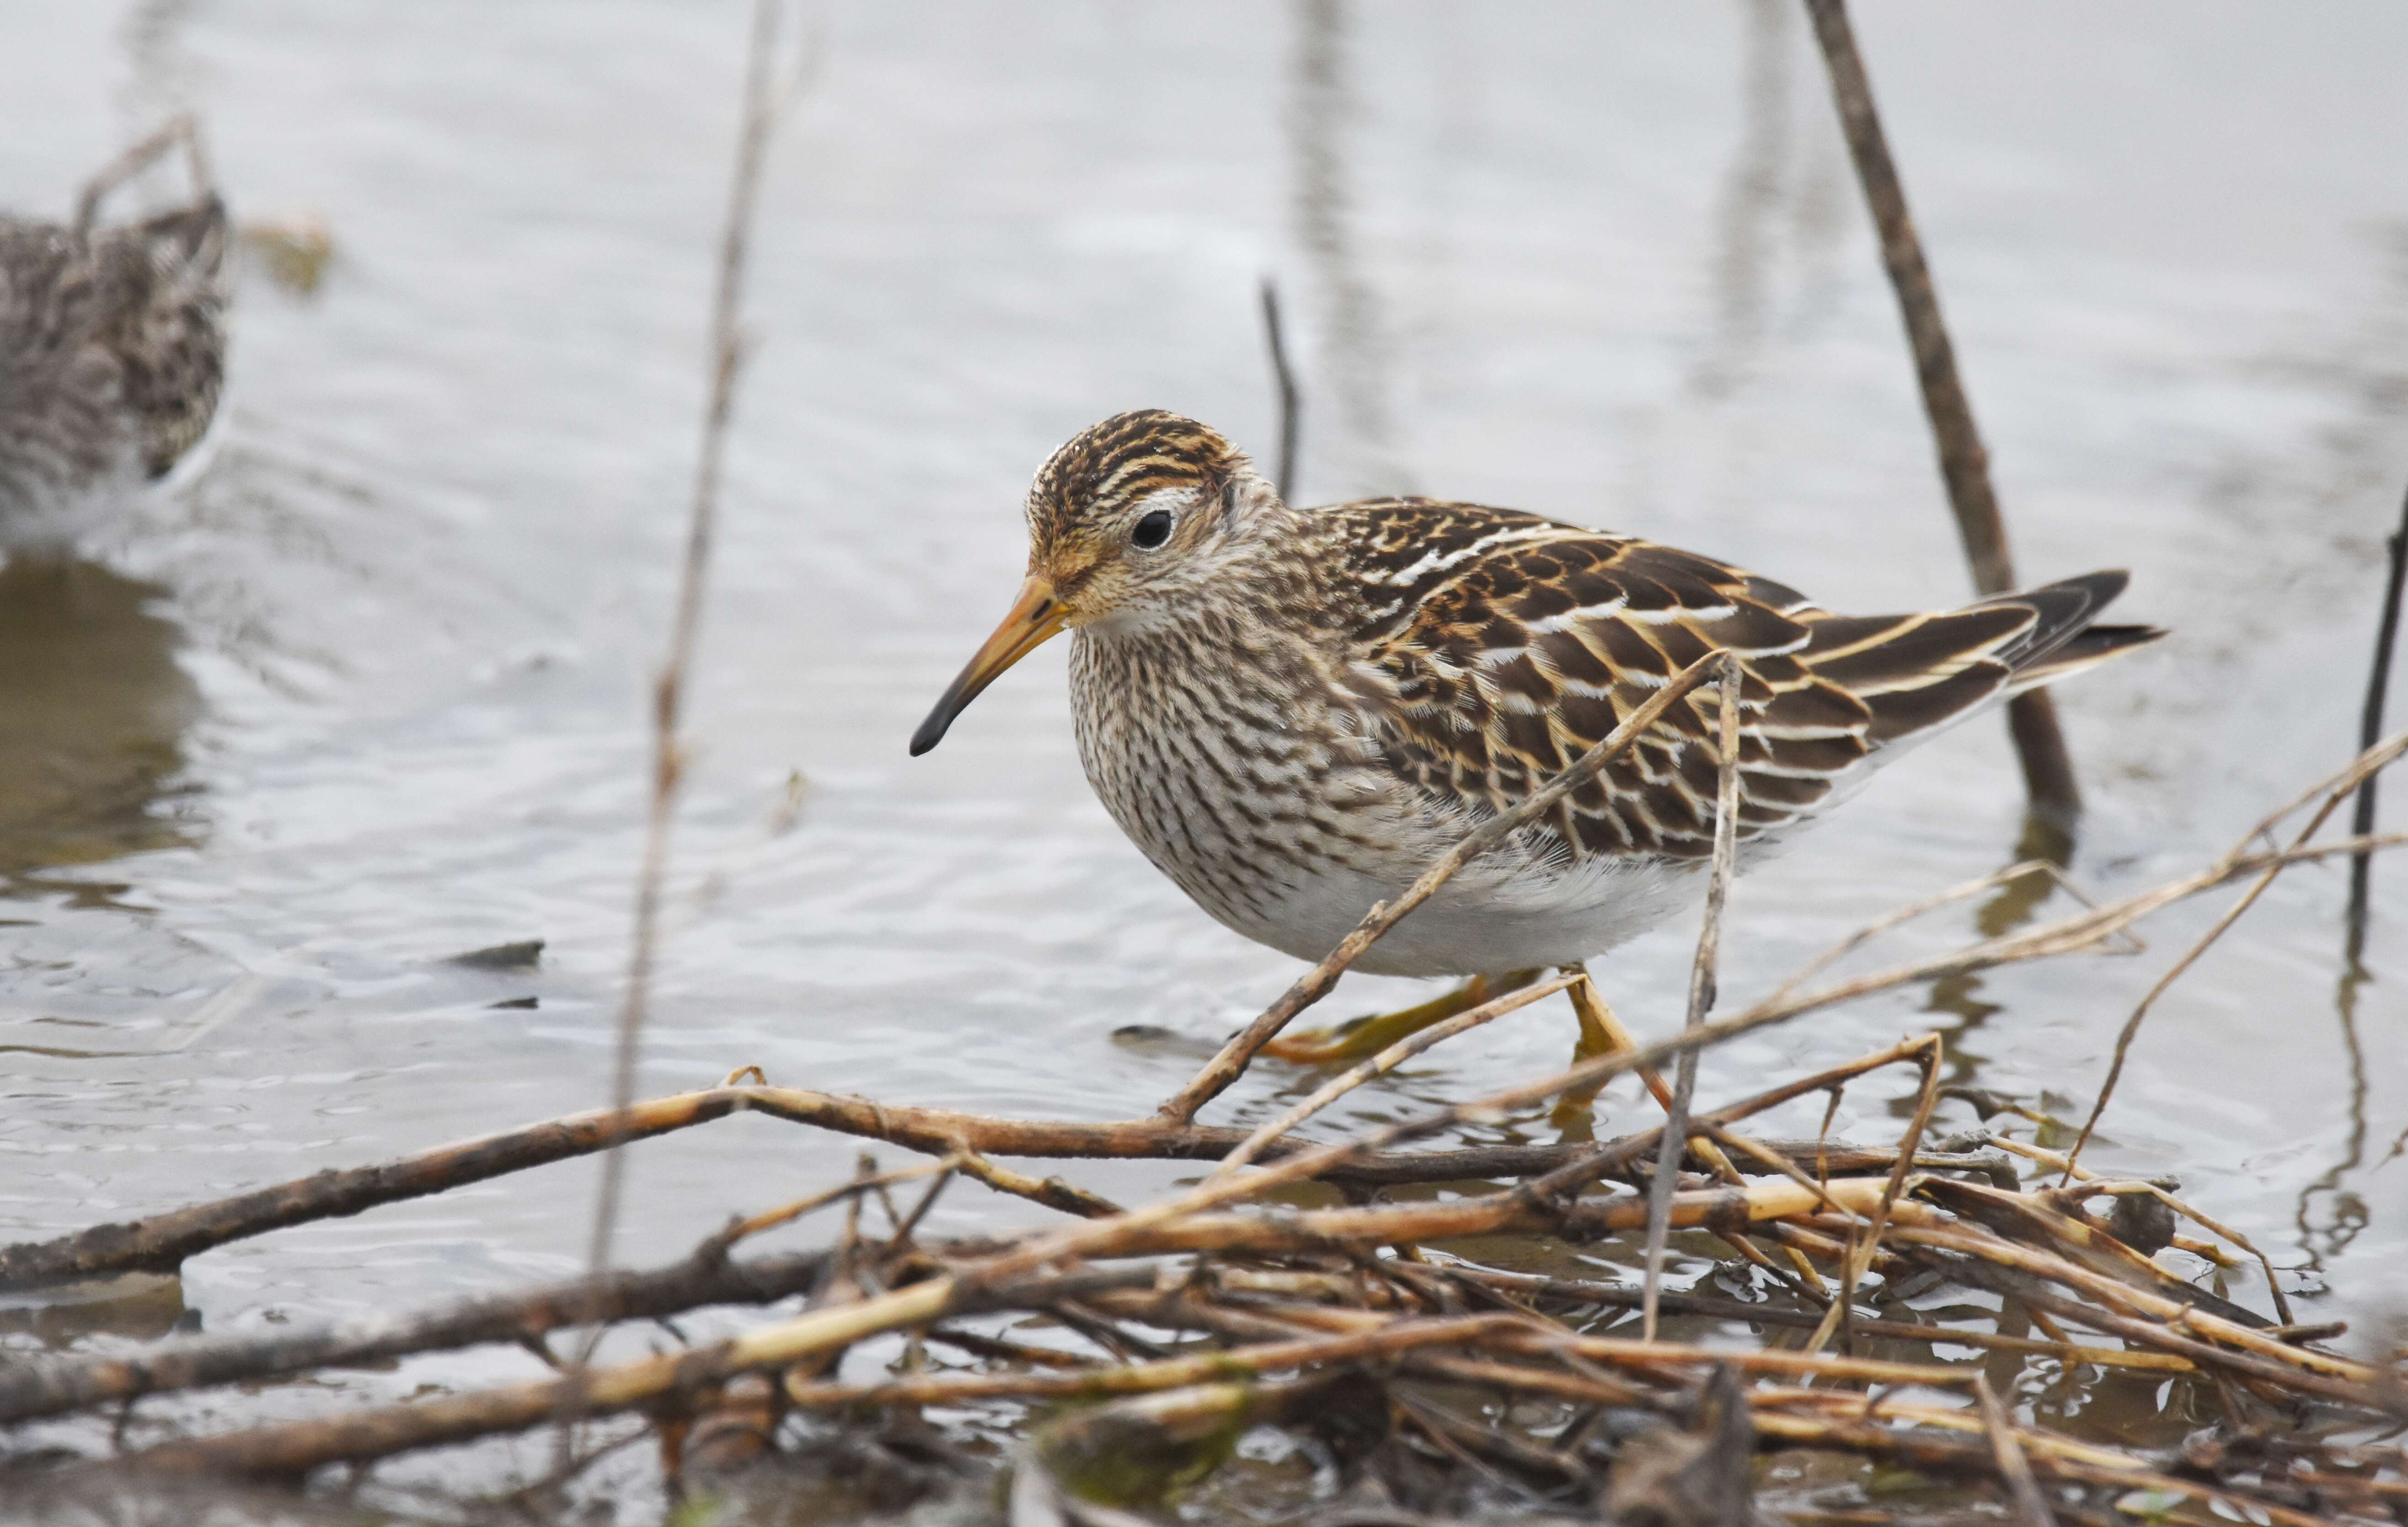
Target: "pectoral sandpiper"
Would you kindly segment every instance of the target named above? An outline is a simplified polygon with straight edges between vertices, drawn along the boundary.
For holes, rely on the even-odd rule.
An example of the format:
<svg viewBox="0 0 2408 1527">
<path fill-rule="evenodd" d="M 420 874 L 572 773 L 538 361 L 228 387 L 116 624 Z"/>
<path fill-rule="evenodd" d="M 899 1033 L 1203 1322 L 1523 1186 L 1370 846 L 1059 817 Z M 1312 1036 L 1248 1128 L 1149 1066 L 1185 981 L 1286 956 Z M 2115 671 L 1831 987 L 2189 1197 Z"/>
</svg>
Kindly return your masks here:
<svg viewBox="0 0 2408 1527">
<path fill-rule="evenodd" d="M 165 478 L 204 437 L 215 414 L 222 378 L 227 214 L 207 181 L 191 122 L 180 119 L 107 166 L 86 188 L 75 222 L 63 225 L 0 215 L 0 550 L 62 554 L 133 491 Z M 189 205 L 122 225 L 96 227 L 98 206 L 109 191 L 179 142 L 186 147 L 196 189 Z"/>
<path fill-rule="evenodd" d="M 1598 741 L 1672 674 L 1711 650 L 1730 649 L 1743 664 L 1739 822 L 1742 863 L 1842 799 L 1911 743 L 2005 699 L 2158 638 L 2154 627 L 2092 624 L 2127 575 L 2101 571 L 1947 612 L 1865 617 L 1831 614 L 1791 588 L 1698 555 L 1508 510 L 1411 497 L 1295 509 L 1211 427 L 1147 410 L 1109 418 L 1068 441 L 1040 470 L 1028 496 L 1029 569 L 1015 603 L 911 739 L 914 756 L 934 747 L 961 710 L 1012 663 L 1067 627 L 1078 747 L 1090 783 L 1124 831 L 1197 903 L 1232 929 L 1302 959 L 1319 959 L 1380 900 L 1396 895 L 1474 826 L 1534 790 Z M 1714 829 L 1717 698 L 1710 685 L 1677 702 L 1636 746 L 1557 810 L 1472 862 L 1355 962 L 1368 972 L 1497 979 L 1600 955 L 1701 899 Z M 1461 997 L 1415 1011 L 1419 1020 L 1466 1004 Z"/>
</svg>

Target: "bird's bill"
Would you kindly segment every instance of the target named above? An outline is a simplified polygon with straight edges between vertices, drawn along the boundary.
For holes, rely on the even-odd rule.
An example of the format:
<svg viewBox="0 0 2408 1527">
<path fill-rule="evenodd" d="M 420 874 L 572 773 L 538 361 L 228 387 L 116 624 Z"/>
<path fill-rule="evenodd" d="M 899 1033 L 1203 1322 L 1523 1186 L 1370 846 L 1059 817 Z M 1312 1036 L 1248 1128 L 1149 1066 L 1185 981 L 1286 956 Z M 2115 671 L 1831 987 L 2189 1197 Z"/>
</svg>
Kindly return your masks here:
<svg viewBox="0 0 2408 1527">
<path fill-rule="evenodd" d="M 1055 598 L 1054 585 L 1042 577 L 1031 576 L 1024 583 L 1011 608 L 934 706 L 910 741 L 910 754 L 916 757 L 935 747 L 953 720 L 987 685 L 1019 660 L 1064 628 L 1066 612 Z"/>
</svg>

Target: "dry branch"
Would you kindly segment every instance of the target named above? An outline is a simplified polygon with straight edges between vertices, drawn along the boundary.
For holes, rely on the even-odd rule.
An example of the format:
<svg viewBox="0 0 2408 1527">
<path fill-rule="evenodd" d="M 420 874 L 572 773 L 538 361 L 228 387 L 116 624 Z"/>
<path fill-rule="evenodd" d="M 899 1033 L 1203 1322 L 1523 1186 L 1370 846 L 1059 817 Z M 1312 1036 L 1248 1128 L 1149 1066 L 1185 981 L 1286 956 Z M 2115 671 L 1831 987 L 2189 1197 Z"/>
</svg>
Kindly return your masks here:
<svg viewBox="0 0 2408 1527">
<path fill-rule="evenodd" d="M 606 1108 L 450 1145 L 373 1166 L 322 1172 L 302 1179 L 126 1223 L 106 1224 L 49 1241 L 0 1247 L 0 1289 L 22 1289 L 136 1271 L 173 1272 L 184 1259 L 229 1242 L 318 1219 L 351 1216 L 370 1207 L 411 1199 L 603 1149 L 614 1140 L 638 1140 L 717 1118 L 747 1106 L 741 1090 L 720 1088 L 652 1099 L 619 1115 Z"/>
<path fill-rule="evenodd" d="M 622 1365 L 588 1368 L 580 1375 L 400 1405 L 367 1406 L 322 1419 L 272 1425 L 166 1444 L 127 1455 L 122 1463 L 138 1470 L 294 1476 L 328 1462 L 372 1460 L 419 1448 L 531 1429 L 552 1420 L 573 1401 L 581 1416 L 591 1417 L 657 1405 L 674 1407 L 737 1373 L 787 1364 L 886 1330 L 994 1305 L 1039 1304 L 1081 1291 L 1149 1281 L 1152 1275 L 1141 1267 L 1043 1279 L 1039 1288 L 1005 1285 L 978 1295 L 956 1289 L 950 1279 L 923 1283 L 876 1300 L 822 1310 L 724 1342 Z"/>
<path fill-rule="evenodd" d="M 1085 1123 L 1017 1119 L 896 1105 L 789 1088 L 732 1086 L 641 1102 L 615 1127 L 609 1110 L 598 1110 L 444 1145 L 377 1165 L 337 1170 L 130 1222 L 101 1225 L 48 1241 L 0 1247 L 0 1289 L 30 1289 L 138 1271 L 173 1272 L 187 1257 L 269 1232 L 414 1198 L 601 1150 L 613 1138 L 642 1139 L 749 1111 L 878 1140 L 940 1157 L 968 1152 L 964 1172 L 1017 1180 L 976 1159 L 984 1155 L 1071 1159 L 1218 1160 L 1249 1139 L 1249 1131 L 1169 1124 L 1158 1118 Z M 1587 1143 L 1364 1153 L 1321 1174 L 1329 1180 L 1368 1187 L 1523 1177 L 1555 1170 L 1596 1150 Z M 1897 1153 L 1883 1147 L 1770 1140 L 1766 1146 L 1795 1160 L 1818 1160 L 1835 1174 L 1888 1169 Z M 1962 1170 L 1994 1175 L 2013 1169 L 1995 1151 L 1919 1153 L 1917 1170 Z M 1086 1213 L 1100 1203 L 1040 1184 L 1025 1185 L 1028 1195 L 1069 1212 Z M 1286 1159 L 1318 1147 L 1284 1138 L 1264 1146 L 1264 1155 Z"/>
<path fill-rule="evenodd" d="M 1717 710 L 1719 727 L 1715 754 L 1718 778 L 1711 872 L 1699 934 L 1694 952 L 1684 1033 L 1698 1030 L 1714 1002 L 1722 909 L 1734 869 L 1738 807 L 1741 669 L 1736 655 L 1723 653 Z M 1656 1332 L 1656 1310 L 1668 1224 L 1666 1212 L 1687 1140 L 1698 1065 L 1698 1050 L 1690 1047 L 1680 1054 L 1671 1097 L 1666 1102 L 1665 1138 L 1684 1147 L 1660 1151 L 1649 1188 L 1650 1217 L 1644 1256 L 1646 1297 L 1642 1312 L 1642 1331 L 1651 1339 Z"/>
</svg>

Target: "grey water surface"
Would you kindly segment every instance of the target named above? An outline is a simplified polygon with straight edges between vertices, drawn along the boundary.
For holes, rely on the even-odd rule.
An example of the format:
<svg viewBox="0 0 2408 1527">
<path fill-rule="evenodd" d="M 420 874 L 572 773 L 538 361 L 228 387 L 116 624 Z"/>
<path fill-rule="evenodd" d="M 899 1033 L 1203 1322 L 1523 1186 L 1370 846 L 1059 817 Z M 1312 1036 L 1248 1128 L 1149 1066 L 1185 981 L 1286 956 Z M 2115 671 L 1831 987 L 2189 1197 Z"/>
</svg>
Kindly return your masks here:
<svg viewBox="0 0 2408 1527">
<path fill-rule="evenodd" d="M 905 757 L 912 725 L 1007 603 L 1022 566 L 1018 496 L 1050 449 L 1094 418 L 1140 405 L 1187 411 L 1266 454 L 1277 437 L 1254 289 L 1280 279 L 1305 387 L 1303 498 L 1412 491 L 1512 505 L 1696 547 L 1868 612 L 1970 598 L 1897 321 L 1801 14 L 1781 5 L 873 4 L 827 7 L 814 83 L 775 151 L 752 257 L 752 358 L 736 421 L 643 1090 L 703 1086 L 752 1063 L 777 1083 L 1005 1114 L 1111 1118 L 1145 1111 L 1298 969 L 1211 923 L 1144 863 L 1091 799 L 1072 752 L 1059 651 L 1043 651 L 986 694 L 928 758 Z M 20 0 L 0 9 L 0 202 L 60 216 L 86 173 L 165 109 L 194 108 L 237 219 L 320 218 L 337 252 L 313 295 L 244 281 L 222 445 L 207 473 L 67 569 L 0 569 L 0 1236 L 28 1239 L 594 1106 L 605 1098 L 645 795 L 645 684 L 661 650 L 702 400 L 704 318 L 733 130 L 746 7 L 627 0 L 393 6 Z M 2186 873 L 2352 750 L 2382 559 L 2408 469 L 2407 11 L 2381 5 L 1865 3 L 1858 25 L 2029 579 L 2129 567 L 2128 611 L 2173 638 L 2060 691 L 2090 807 L 2073 872 L 2096 895 Z M 2309 1320 L 2408 1306 L 2408 865 L 2382 866 L 2363 974 L 2343 959 L 2340 868 L 2293 873 L 2157 1006 L 2090 1160 L 2157 1175 L 2269 1251 Z M 569 1274 L 580 1267 L 596 1168 L 584 1160 L 211 1251 L 131 1312 L 0 1311 L 12 1348 L 308 1321 Z M 1982 721 L 1915 754 L 1734 896 L 1723 990 L 1742 1001 L 1870 916 L 2013 861 L 2021 803 L 2001 725 Z M 1704 1100 L 1939 1027 L 1955 1079 L 2079 1116 L 2132 1002 L 2224 903 L 2214 897 L 2148 925 L 2149 953 L 2006 970 L 1814 1016 L 1711 1053 Z M 859 1143 L 742 1116 L 639 1147 L 618 1251 L 643 1262 L 850 1172 Z M 1381 1118 L 1550 1070 L 1569 1053 L 1569 1012 L 1544 1003 L 1348 1100 L 1338 1120 Z M 1680 924 L 1600 964 L 1609 997 L 1644 1035 L 1678 1026 L 1693 926 Z M 343 1380 L 360 1397 L 534 1374 L 524 1354 L 475 1352 Z M 1838 1127 L 1894 1135 L 1908 1075 L 1852 1088 Z M 1018 1223 L 1036 1211 L 955 1190 L 939 1229 Z M 1900 951 L 1972 938 L 1978 900 L 1896 936 Z M 446 956 L 541 938 L 538 969 L 477 971 Z M 1115 1197 L 1167 1186 L 1174 1168 L 1071 1168 Z M 1337 1015 L 1418 1000 L 1427 987 L 1353 978 Z M 1253 1076 L 1217 1116 L 1258 1116 L 1298 1075 Z M 2074 1424 L 2095 1395 L 2033 1390 L 2023 1402 Z M 248 1398 L 245 1414 L 322 1410 L 316 1391 Z M 1599 1120 L 1645 1119 L 1627 1082 Z"/>
</svg>

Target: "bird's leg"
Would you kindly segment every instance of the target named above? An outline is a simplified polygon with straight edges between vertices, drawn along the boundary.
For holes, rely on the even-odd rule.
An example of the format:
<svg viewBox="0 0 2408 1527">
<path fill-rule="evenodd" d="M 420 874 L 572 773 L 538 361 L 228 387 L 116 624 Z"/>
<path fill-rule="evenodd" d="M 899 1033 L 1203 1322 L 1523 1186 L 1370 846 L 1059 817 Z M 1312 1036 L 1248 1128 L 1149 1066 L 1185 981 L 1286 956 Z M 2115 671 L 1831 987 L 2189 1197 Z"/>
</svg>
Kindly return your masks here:
<svg viewBox="0 0 2408 1527">
<path fill-rule="evenodd" d="M 1430 1001 L 1395 1012 L 1364 1016 L 1332 1028 L 1276 1039 L 1265 1045 L 1261 1053 L 1278 1059 L 1313 1065 L 1355 1061 L 1372 1055 L 1409 1036 L 1537 980 L 1542 972 L 1526 969 L 1492 976 L 1474 976 L 1458 988 Z"/>
<path fill-rule="evenodd" d="M 1583 965 L 1562 966 L 1561 973 L 1580 977 L 1568 990 L 1581 1025 L 1574 1055 L 1574 1066 L 1600 1055 L 1635 1050 L 1641 1047 L 1600 998 Z M 1607 1083 L 1603 1081 L 1564 1093 L 1550 1116 L 1567 1143 L 1586 1143 L 1594 1140 L 1592 1109 L 1596 1098 Z M 1726 1235 L 1726 1240 L 1747 1260 L 1794 1283 L 1801 1279 L 1809 1288 L 1819 1289 L 1822 1284 L 1813 1266 L 1795 1247 L 1783 1247 L 1797 1269 L 1797 1277 L 1771 1266 L 1766 1254 L 1742 1236 Z M 1708 1137 L 1696 1136 L 1687 1146 L 1727 1183 L 1740 1184 L 1744 1179 L 1721 1147 Z M 1645 1086 L 1669 1115 L 1672 1093 L 1660 1073 L 1652 1067 L 1636 1067 Z"/>
<path fill-rule="evenodd" d="M 1600 1055 L 1637 1050 L 1641 1046 L 1598 993 L 1584 965 L 1562 966 L 1561 973 L 1580 977 L 1568 990 L 1580 1023 L 1580 1036 L 1574 1053 L 1574 1066 Z M 1551 1116 L 1551 1122 L 1570 1140 L 1592 1140 L 1592 1107 L 1606 1082 L 1565 1091 Z M 1723 1151 L 1710 1138 L 1693 1137 L 1687 1146 L 1727 1182 L 1736 1183 L 1743 1179 Z M 1635 1068 L 1646 1088 L 1669 1115 L 1671 1107 L 1672 1091 L 1660 1073 L 1651 1066 Z"/>
<path fill-rule="evenodd" d="M 1574 963 L 1561 967 L 1561 973 L 1578 978 L 1569 991 L 1580 1028 L 1571 1063 L 1575 1066 L 1601 1056 L 1637 1048 L 1636 1043 L 1598 992 L 1584 965 Z M 1592 1139 L 1592 1116 L 1595 1101 L 1606 1084 L 1603 1080 L 1564 1092 L 1552 1113 L 1550 1121 L 1569 1139 Z M 1643 1075 L 1664 1099 L 1670 1100 L 1653 1068 L 1643 1070 Z"/>
<path fill-rule="evenodd" d="M 1580 978 L 1568 989 L 1581 1028 L 1573 1058 L 1574 1066 L 1599 1056 L 1640 1049 L 1639 1044 L 1601 998 L 1584 965 L 1575 963 L 1561 967 L 1561 973 Z M 1564 1092 L 1551 1116 L 1551 1122 L 1570 1136 L 1587 1140 L 1593 1104 L 1607 1081 L 1603 1081 Z M 1671 1090 L 1662 1075 L 1651 1066 L 1636 1068 L 1644 1085 L 1668 1114 L 1671 1106 Z M 1703 1149 L 1713 1152 L 1711 1144 L 1699 1142 Z"/>
</svg>

